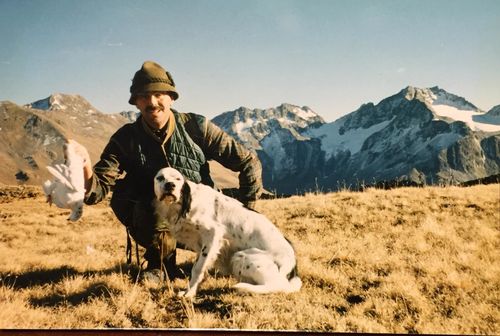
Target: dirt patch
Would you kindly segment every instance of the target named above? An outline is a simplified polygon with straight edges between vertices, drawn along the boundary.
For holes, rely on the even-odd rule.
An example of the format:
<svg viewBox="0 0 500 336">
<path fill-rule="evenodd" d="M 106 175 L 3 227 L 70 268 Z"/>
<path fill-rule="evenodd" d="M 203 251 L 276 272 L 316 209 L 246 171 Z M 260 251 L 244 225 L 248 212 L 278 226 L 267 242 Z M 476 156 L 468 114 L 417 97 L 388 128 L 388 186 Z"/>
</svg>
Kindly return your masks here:
<svg viewBox="0 0 500 336">
<path fill-rule="evenodd" d="M 0 186 L 0 203 L 9 203 L 15 200 L 40 197 L 44 195 L 40 187 L 32 186 Z"/>
</svg>

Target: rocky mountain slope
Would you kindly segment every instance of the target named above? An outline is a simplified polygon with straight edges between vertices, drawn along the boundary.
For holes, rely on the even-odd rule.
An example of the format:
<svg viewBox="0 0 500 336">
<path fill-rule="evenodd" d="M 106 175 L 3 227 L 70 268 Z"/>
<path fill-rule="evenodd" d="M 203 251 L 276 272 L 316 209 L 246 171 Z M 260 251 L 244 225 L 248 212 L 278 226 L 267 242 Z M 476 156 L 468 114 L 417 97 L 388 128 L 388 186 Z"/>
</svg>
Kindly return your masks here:
<svg viewBox="0 0 500 336">
<path fill-rule="evenodd" d="M 289 104 L 283 104 L 275 108 L 251 110 L 242 106 L 234 111 L 224 113 L 216 117 L 212 121 L 249 148 L 256 151 L 262 163 L 264 185 L 267 190 L 280 192 L 287 183 L 292 187 L 299 185 L 305 174 L 317 176 L 320 172 L 315 170 L 321 157 L 320 140 L 305 137 L 300 134 L 312 127 L 317 127 L 325 123 L 324 119 L 307 107 L 300 107 Z M 291 181 L 286 181 L 287 177 L 291 177 Z"/>
<path fill-rule="evenodd" d="M 280 194 L 291 194 L 312 190 L 334 190 L 345 187 L 353 188 L 382 181 L 404 181 L 408 183 L 456 183 L 500 173 L 500 119 L 497 106 L 486 114 L 463 98 L 436 87 L 423 89 L 408 86 L 398 93 L 381 101 L 376 105 L 369 103 L 363 105 L 357 110 L 331 123 L 326 123 L 310 109 L 289 105 L 263 111 L 240 108 L 217 117 L 213 121 L 257 152 L 264 166 L 263 176 L 265 187 Z"/>
<path fill-rule="evenodd" d="M 20 106 L 10 102 L 0 102 L 0 158 L 5 167 L 0 174 L 0 183 L 7 184 L 15 184 L 19 183 L 38 184 L 49 176 L 45 168 L 46 165 L 63 160 L 62 145 L 68 138 L 72 138 L 86 146 L 92 159 L 96 160 L 99 156 L 110 135 L 119 127 L 127 122 L 126 118 L 117 114 L 105 114 L 98 111 L 81 96 L 75 95 L 54 94 L 47 98 L 25 106 Z"/>
</svg>

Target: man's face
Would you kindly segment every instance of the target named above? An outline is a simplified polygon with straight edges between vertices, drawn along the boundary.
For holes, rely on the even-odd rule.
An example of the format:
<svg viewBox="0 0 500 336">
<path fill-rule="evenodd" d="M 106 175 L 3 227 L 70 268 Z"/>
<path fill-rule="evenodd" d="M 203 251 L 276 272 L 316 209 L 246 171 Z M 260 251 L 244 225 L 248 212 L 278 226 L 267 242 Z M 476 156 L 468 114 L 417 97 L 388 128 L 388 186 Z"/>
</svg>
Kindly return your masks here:
<svg viewBox="0 0 500 336">
<path fill-rule="evenodd" d="M 167 124 L 170 114 L 170 108 L 173 101 L 169 94 L 165 92 L 149 92 L 147 93 L 138 94 L 135 103 L 145 121 L 153 130 L 157 130 L 163 128 Z"/>
</svg>

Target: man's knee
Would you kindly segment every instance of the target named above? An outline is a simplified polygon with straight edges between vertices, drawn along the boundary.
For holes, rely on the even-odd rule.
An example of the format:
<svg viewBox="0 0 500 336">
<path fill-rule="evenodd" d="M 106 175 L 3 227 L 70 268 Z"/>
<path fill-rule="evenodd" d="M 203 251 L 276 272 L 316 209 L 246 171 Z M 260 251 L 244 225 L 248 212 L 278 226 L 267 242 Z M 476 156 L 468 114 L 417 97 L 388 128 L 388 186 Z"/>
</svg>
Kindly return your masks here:
<svg viewBox="0 0 500 336">
<path fill-rule="evenodd" d="M 150 248 L 160 251 L 160 249 L 168 254 L 175 250 L 176 242 L 172 235 L 168 231 L 168 229 L 163 221 L 158 220 L 151 202 L 143 201 L 139 201 L 128 199 L 122 195 L 112 196 L 111 203 L 111 207 L 115 214 L 122 224 L 126 226 L 130 234 L 138 244 L 146 248 Z"/>
<path fill-rule="evenodd" d="M 113 195 L 110 205 L 116 216 L 123 225 L 126 226 L 131 235 L 138 244 L 144 247 L 149 247 L 153 242 L 153 237 L 155 233 L 154 229 L 156 221 L 156 216 L 152 207 L 148 202 L 144 202 L 128 199 L 120 195 L 117 196 Z"/>
</svg>

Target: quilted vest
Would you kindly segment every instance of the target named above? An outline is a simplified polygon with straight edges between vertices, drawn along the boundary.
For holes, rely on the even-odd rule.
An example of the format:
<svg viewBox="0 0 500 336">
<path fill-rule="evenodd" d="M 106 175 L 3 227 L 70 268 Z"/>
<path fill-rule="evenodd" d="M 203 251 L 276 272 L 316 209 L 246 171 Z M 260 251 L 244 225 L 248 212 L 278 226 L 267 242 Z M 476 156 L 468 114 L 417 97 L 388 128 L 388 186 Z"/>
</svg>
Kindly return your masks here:
<svg viewBox="0 0 500 336">
<path fill-rule="evenodd" d="M 138 194 L 138 198 L 148 200 L 154 198 L 154 177 L 161 168 L 172 167 L 178 170 L 187 178 L 196 183 L 203 183 L 210 186 L 214 185 L 209 173 L 208 163 L 201 148 L 193 139 L 197 140 L 201 144 L 202 135 L 201 126 L 204 121 L 204 117 L 191 114 L 180 114 L 174 111 L 176 126 L 174 132 L 170 138 L 163 146 L 144 131 L 141 121 L 139 120 L 132 124 L 133 134 L 128 140 L 128 162 L 122 166 L 127 173 L 125 179 L 117 183 L 116 189 L 125 191 L 132 187 Z"/>
<path fill-rule="evenodd" d="M 203 183 L 211 186 L 215 185 L 210 176 L 207 160 L 201 148 L 194 140 L 202 140 L 203 135 L 201 130 L 201 126 L 204 121 L 204 117 L 198 115 L 188 114 L 183 115 L 191 117 L 186 121 L 181 119 L 181 114 L 174 112 L 176 123 L 176 127 L 174 132 L 169 140 L 166 144 L 167 145 L 166 156 L 170 167 L 177 169 L 186 177 L 190 180 L 196 183 Z"/>
</svg>

